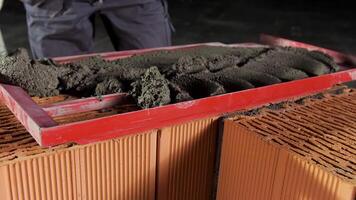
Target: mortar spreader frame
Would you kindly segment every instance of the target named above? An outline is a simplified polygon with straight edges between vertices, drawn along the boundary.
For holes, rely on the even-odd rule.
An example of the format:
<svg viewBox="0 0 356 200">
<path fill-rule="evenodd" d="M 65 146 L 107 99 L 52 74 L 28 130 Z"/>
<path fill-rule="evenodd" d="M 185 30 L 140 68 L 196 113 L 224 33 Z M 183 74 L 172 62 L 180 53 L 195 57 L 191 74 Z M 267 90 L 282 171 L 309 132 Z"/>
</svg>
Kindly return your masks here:
<svg viewBox="0 0 356 200">
<path fill-rule="evenodd" d="M 252 108 L 314 94 L 325 90 L 335 85 L 349 81 L 356 80 L 356 69 L 344 68 L 342 71 L 330 74 L 251 89 L 205 98 L 153 108 L 140 110 L 82 121 L 59 125 L 53 118 L 53 117 L 89 111 L 98 110 L 126 103 L 130 101 L 129 96 L 124 93 L 108 95 L 98 98 L 94 97 L 67 101 L 41 107 L 33 101 L 31 97 L 20 87 L 4 84 L 0 84 L 0 101 L 6 105 L 26 129 L 41 146 L 53 146 L 65 143 L 72 142 L 80 144 L 85 144 L 122 136 L 160 128 L 197 119 L 205 118 L 213 116 L 218 116 L 239 110 Z M 318 50 L 328 54 L 334 58 L 338 63 L 345 64 L 349 64 L 355 57 L 337 52 L 307 44 L 267 35 L 261 35 L 261 43 L 271 45 L 301 47 L 311 50 Z M 147 52 L 159 50 L 171 50 L 188 48 L 192 48 L 203 45 L 246 46 L 261 46 L 260 44 L 246 43 L 240 44 L 226 45 L 219 43 L 206 43 L 199 44 L 149 49 L 106 53 L 100 54 L 104 59 L 113 60 L 127 57 Z M 55 60 L 62 63 L 69 62 L 93 55 L 83 55 L 70 57 L 56 58 Z"/>
</svg>

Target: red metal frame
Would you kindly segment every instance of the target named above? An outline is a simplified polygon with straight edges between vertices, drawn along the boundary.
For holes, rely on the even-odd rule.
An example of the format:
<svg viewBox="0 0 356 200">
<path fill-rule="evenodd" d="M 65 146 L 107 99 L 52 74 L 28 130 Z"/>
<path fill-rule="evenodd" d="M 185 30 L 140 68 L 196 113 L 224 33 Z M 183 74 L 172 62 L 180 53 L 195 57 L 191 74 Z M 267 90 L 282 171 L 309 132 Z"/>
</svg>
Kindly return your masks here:
<svg viewBox="0 0 356 200">
<path fill-rule="evenodd" d="M 106 95 L 100 98 L 96 97 L 87 98 L 83 99 L 78 99 L 70 101 L 63 102 L 55 104 L 44 106 L 43 109 L 49 116 L 54 117 L 73 114 L 81 112 L 85 112 L 90 111 L 99 110 L 115 106 L 116 105 L 120 105 L 127 104 L 131 102 L 128 96 L 124 93 L 119 93 L 121 94 L 116 94 Z"/>
<path fill-rule="evenodd" d="M 34 138 L 39 144 L 42 144 L 41 130 L 46 127 L 53 127 L 57 126 L 57 123 L 39 106 L 33 101 L 23 89 L 15 86 L 0 84 L 0 99 L 12 112 L 27 130 Z"/>
<path fill-rule="evenodd" d="M 337 84 L 353 80 L 356 80 L 356 68 L 336 73 L 311 78 L 278 84 L 205 98 L 143 110 L 136 111 L 62 125 L 58 125 L 51 117 L 106 108 L 114 105 L 126 103 L 131 100 L 124 94 L 117 94 L 104 96 L 100 99 L 96 98 L 79 99 L 43 107 L 38 106 L 21 88 L 4 84 L 0 84 L 0 98 L 14 114 L 41 146 L 52 146 L 68 142 L 75 142 L 80 144 L 84 144 L 140 132 L 163 127 L 196 119 L 213 116 L 219 116 L 229 112 L 261 106 L 266 104 L 273 103 L 308 95 L 320 92 Z M 105 54 L 101 54 L 104 58 L 111 59 L 116 59 L 128 56 L 158 49 L 149 50 L 122 52 Z M 68 62 L 79 57 L 68 57 L 55 60 L 63 62 Z M 239 44 L 234 46 L 261 46 L 257 44 Z M 190 46 L 171 47 L 170 49 L 193 47 L 198 45 L 188 45 Z M 213 43 L 208 45 L 220 45 L 222 44 Z M 294 43 L 298 46 L 301 43 Z"/>
<path fill-rule="evenodd" d="M 343 53 L 328 49 L 304 43 L 286 39 L 265 34 L 260 34 L 260 39 L 261 43 L 274 46 L 287 46 L 298 47 L 307 49 L 311 51 L 317 50 L 329 55 L 334 59 L 336 63 L 349 65 L 356 66 L 356 56 L 344 54 Z"/>
</svg>

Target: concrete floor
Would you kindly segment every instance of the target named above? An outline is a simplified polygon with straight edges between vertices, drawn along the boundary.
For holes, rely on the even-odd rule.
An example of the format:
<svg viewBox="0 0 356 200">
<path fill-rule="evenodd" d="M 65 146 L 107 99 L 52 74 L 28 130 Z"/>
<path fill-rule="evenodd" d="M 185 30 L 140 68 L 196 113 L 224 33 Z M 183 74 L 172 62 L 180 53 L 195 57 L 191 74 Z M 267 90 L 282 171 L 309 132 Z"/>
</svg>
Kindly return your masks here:
<svg viewBox="0 0 356 200">
<path fill-rule="evenodd" d="M 216 41 L 228 43 L 245 42 L 257 42 L 259 33 L 268 33 L 306 42 L 352 54 L 356 54 L 356 41 L 355 12 L 346 6 L 337 7 L 326 3 L 320 4 L 316 3 L 306 6 L 300 3 L 282 4 L 276 0 L 264 4 L 248 1 L 228 1 L 223 4 L 219 1 L 203 1 L 203 3 L 179 0 L 179 2 L 175 1 L 170 4 L 170 11 L 176 31 L 173 37 L 174 44 L 181 44 L 203 42 L 211 42 Z M 25 18 L 25 12 L 20 1 L 15 1 L 7 0 L 0 14 L 0 26 L 7 47 L 10 51 L 19 47 L 28 47 L 27 34 Z M 113 48 L 99 19 L 98 24 L 95 41 L 95 48 L 97 52 L 113 51 Z"/>
</svg>

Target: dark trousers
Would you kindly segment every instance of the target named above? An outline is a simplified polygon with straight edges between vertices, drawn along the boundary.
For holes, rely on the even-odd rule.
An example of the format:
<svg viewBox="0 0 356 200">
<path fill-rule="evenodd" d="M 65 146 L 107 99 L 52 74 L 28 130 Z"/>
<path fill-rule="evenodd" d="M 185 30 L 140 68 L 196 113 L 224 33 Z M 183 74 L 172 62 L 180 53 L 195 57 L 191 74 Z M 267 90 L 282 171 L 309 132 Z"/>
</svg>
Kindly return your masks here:
<svg viewBox="0 0 356 200">
<path fill-rule="evenodd" d="M 94 43 L 93 41 L 95 32 L 94 19 L 96 15 L 101 17 L 115 49 L 122 50 L 159 47 L 171 45 L 171 24 L 170 24 L 166 1 L 162 0 L 103 0 L 99 1 L 85 0 L 23 0 L 27 14 L 27 19 L 29 40 L 34 59 L 35 58 L 52 57 L 74 55 L 93 52 Z"/>
</svg>

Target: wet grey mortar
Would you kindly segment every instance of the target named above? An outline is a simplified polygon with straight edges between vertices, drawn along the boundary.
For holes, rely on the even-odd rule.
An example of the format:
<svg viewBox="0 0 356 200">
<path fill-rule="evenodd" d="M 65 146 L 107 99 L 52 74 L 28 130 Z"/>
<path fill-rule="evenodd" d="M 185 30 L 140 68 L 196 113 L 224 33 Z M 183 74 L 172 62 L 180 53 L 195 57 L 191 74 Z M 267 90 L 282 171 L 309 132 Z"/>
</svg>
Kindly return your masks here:
<svg viewBox="0 0 356 200">
<path fill-rule="evenodd" d="M 132 95 L 140 107 L 147 108 L 214 95 L 289 81 L 325 74 L 337 71 L 338 67 L 330 57 L 320 52 L 294 48 L 255 48 L 205 47 L 200 47 L 183 50 L 171 51 L 159 51 L 147 53 L 115 61 L 106 61 L 98 57 L 92 57 L 68 64 L 57 64 L 50 60 L 31 61 L 26 51 L 21 49 L 5 57 L 0 57 L 0 81 L 22 87 L 32 96 L 53 96 L 62 93 L 67 93 L 79 96 L 85 96 L 102 95 L 120 92 L 127 92 Z"/>
</svg>

